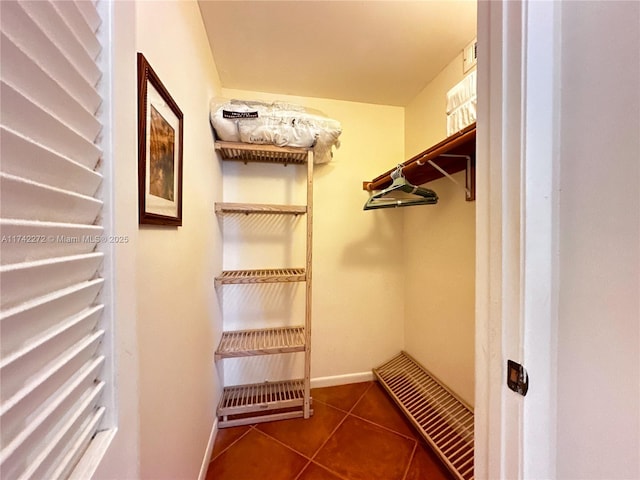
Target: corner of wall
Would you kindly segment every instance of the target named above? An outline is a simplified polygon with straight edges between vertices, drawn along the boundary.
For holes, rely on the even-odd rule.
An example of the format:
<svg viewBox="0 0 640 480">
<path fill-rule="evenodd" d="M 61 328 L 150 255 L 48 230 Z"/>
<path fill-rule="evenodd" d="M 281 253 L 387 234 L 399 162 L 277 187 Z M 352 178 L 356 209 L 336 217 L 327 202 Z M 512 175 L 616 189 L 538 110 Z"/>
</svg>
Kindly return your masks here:
<svg viewBox="0 0 640 480">
<path fill-rule="evenodd" d="M 468 403 L 474 405 L 475 358 L 475 202 L 466 202 L 464 192 L 448 179 L 444 178 L 428 184 L 439 196 L 438 205 L 406 208 L 403 238 L 405 255 L 404 261 L 405 283 L 405 347 L 408 352 Z M 464 78 L 461 52 L 443 70 L 405 109 L 405 148 L 409 156 L 419 153 L 446 138 L 446 92 Z M 464 172 L 453 175 L 464 184 Z"/>
</svg>

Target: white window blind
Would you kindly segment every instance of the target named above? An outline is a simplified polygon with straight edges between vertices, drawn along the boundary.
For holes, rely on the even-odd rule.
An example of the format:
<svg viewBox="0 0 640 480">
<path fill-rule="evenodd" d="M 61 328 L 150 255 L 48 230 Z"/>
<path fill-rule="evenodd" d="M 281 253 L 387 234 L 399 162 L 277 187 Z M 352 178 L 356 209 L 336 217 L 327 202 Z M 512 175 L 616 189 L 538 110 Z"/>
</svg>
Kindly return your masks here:
<svg viewBox="0 0 640 480">
<path fill-rule="evenodd" d="M 98 36 L 101 18 L 94 1 L 25 1 L 0 0 L 1 37 L 0 106 L 0 329 L 0 479 L 55 479 L 68 477 L 99 430 L 104 417 L 105 357 L 101 345 L 104 339 L 103 298 L 104 229 L 102 225 L 101 174 L 102 159 L 100 110 L 101 106 L 99 57 L 102 49 Z"/>
</svg>

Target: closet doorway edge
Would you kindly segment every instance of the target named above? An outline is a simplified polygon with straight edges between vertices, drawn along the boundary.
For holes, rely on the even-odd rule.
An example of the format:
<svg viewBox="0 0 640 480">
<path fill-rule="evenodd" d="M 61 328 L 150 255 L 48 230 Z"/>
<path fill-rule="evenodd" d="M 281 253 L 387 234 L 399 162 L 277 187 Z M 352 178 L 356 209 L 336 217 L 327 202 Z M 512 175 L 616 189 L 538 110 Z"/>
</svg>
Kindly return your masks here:
<svg viewBox="0 0 640 480">
<path fill-rule="evenodd" d="M 476 252 L 476 328 L 475 479 L 556 478 L 556 385 L 557 273 L 557 159 L 560 56 L 560 8 L 557 2 L 520 2 L 480 0 L 478 4 L 478 94 Z M 507 359 L 523 364 L 534 387 L 524 397 L 507 388 Z"/>
</svg>

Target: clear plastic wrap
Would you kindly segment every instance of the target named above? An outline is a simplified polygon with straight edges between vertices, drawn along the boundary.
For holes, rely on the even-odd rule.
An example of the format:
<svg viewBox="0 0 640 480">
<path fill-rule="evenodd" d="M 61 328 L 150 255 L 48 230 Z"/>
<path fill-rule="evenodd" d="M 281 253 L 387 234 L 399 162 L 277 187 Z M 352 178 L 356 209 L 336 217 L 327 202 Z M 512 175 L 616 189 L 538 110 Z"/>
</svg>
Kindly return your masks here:
<svg viewBox="0 0 640 480">
<path fill-rule="evenodd" d="M 476 121 L 477 91 L 477 76 L 476 71 L 473 71 L 451 89 L 447 93 L 447 135 L 449 136 L 461 130 Z"/>
<path fill-rule="evenodd" d="M 283 102 L 268 103 L 256 101 L 230 100 L 215 98 L 210 103 L 210 120 L 218 139 L 226 141 L 298 147 L 314 147 L 314 163 L 328 163 L 332 158 L 332 147 L 339 147 L 339 137 L 342 130 L 339 122 L 327 117 L 323 113 L 297 105 Z"/>
</svg>

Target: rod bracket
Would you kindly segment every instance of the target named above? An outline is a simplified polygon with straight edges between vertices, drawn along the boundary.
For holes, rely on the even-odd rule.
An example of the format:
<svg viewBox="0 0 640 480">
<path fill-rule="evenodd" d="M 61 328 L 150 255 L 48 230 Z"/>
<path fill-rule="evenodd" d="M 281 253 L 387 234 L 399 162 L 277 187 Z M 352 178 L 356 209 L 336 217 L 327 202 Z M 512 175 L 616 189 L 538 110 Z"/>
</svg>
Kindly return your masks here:
<svg viewBox="0 0 640 480">
<path fill-rule="evenodd" d="M 465 197 L 466 201 L 475 201 L 475 167 L 472 162 L 471 156 L 458 154 L 442 154 L 438 157 L 461 158 L 466 158 L 465 177 L 465 186 L 462 186 L 455 178 L 434 162 L 434 159 L 426 160 L 426 162 L 417 161 L 418 165 L 422 166 L 428 163 L 430 165 L 455 184 L 465 191 Z"/>
</svg>

